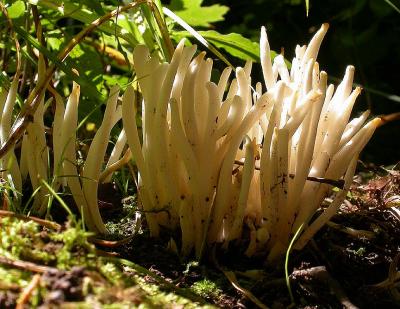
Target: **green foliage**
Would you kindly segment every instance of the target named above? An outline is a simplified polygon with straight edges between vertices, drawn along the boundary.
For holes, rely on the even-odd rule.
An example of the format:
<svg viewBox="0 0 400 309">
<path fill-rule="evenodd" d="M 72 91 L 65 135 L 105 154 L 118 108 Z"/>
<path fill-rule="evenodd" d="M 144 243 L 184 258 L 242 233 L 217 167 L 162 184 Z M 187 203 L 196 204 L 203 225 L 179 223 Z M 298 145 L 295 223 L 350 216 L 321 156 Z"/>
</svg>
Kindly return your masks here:
<svg viewBox="0 0 400 309">
<path fill-rule="evenodd" d="M 256 42 L 250 40 L 237 33 L 222 34 L 216 31 L 212 30 L 208 30 L 206 31 L 198 31 L 199 34 L 206 40 L 218 48 L 222 49 L 226 52 L 235 57 L 246 60 L 259 61 L 259 44 Z M 189 37 L 192 35 L 186 31 L 178 31 L 171 34 L 178 41 L 184 37 Z M 273 51 L 271 57 L 275 57 L 276 53 Z"/>
<path fill-rule="evenodd" d="M 39 7 L 47 9 L 49 14 L 47 17 L 51 20 L 50 24 L 53 24 L 57 20 L 64 18 L 69 18 L 80 22 L 87 25 L 102 16 L 96 12 L 99 10 L 91 10 L 90 7 L 86 7 L 85 4 L 90 3 L 90 5 L 94 5 L 93 3 L 98 1 L 85 1 L 69 0 L 65 1 L 57 0 L 31 0 L 30 3 L 35 4 Z M 109 21 L 99 27 L 99 30 L 109 35 L 121 37 L 128 43 L 133 46 L 137 44 L 138 41 L 134 34 L 112 21 Z M 102 10 L 116 9 L 114 6 L 105 6 Z"/>
<path fill-rule="evenodd" d="M 224 20 L 224 15 L 228 12 L 229 7 L 216 4 L 209 6 L 202 6 L 203 0 L 172 0 L 169 6 L 169 8 L 173 11 L 180 17 L 192 26 L 205 27 L 210 27 L 212 23 Z"/>
<path fill-rule="evenodd" d="M 25 12 L 25 6 L 23 1 L 19 0 L 17 1 L 15 1 L 8 9 L 9 18 L 14 19 L 21 17 Z"/>
<path fill-rule="evenodd" d="M 12 259 L 27 259 L 48 265 L 54 265 L 60 269 L 69 269 L 77 265 L 92 265 L 95 257 L 94 253 L 95 251 L 94 246 L 87 242 L 87 238 L 90 234 L 82 229 L 79 225 L 71 227 L 60 233 L 57 232 L 41 233 L 38 224 L 32 221 L 26 222 L 9 218 L 0 219 L 1 226 L 0 233 L 1 244 L 0 245 L 0 255 Z"/>
<path fill-rule="evenodd" d="M 0 237 L 1 241 L 0 246 L 0 255 L 9 258 L 13 258 L 18 259 L 27 254 L 28 253 L 34 257 L 39 255 L 41 251 L 41 246 L 34 248 L 30 247 L 30 243 L 38 239 L 37 230 L 37 223 L 31 222 L 15 221 L 11 219 L 6 218 L 1 220 L 1 224 L 2 228 L 0 231 Z"/>
<path fill-rule="evenodd" d="M 257 61 L 259 60 L 259 44 L 248 39 L 239 34 L 235 33 L 231 33 L 224 35 L 217 32 L 213 30 L 199 32 L 206 39 L 217 47 L 224 49 L 228 53 L 232 55 L 241 59 Z M 274 53 L 273 56 L 277 54 Z"/>
</svg>

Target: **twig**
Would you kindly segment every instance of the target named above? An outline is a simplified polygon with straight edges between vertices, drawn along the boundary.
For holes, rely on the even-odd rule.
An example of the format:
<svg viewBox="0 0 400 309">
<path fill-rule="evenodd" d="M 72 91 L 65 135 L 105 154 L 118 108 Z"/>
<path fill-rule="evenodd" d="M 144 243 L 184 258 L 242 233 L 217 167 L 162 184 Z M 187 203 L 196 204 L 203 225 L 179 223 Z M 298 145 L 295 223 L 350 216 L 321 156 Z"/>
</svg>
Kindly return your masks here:
<svg viewBox="0 0 400 309">
<path fill-rule="evenodd" d="M 32 221 L 38 224 L 46 227 L 50 229 L 59 230 L 61 230 L 61 225 L 57 223 L 47 220 L 46 220 L 31 216 L 26 216 L 9 211 L 5 210 L 0 210 L 0 217 L 9 217 L 16 218 L 22 220 L 26 222 Z"/>
<path fill-rule="evenodd" d="M 213 252 L 212 250 L 211 259 L 215 267 L 223 273 L 235 289 L 241 293 L 251 301 L 258 307 L 263 309 L 267 309 L 270 307 L 268 307 L 264 304 L 250 291 L 242 287 L 238 282 L 236 276 L 233 271 L 227 271 L 222 268 L 219 264 L 216 258 L 215 253 L 215 246 Z"/>
<path fill-rule="evenodd" d="M 384 125 L 388 123 L 393 121 L 400 120 L 400 112 L 395 112 L 397 113 L 386 114 L 388 115 L 382 115 L 378 117 L 380 117 L 382 121 L 380 122 L 379 127 Z"/>
<path fill-rule="evenodd" d="M 37 274 L 33 276 L 33 277 L 29 284 L 25 288 L 20 295 L 17 302 L 16 309 L 23 309 L 28 302 L 30 297 L 35 289 L 39 284 L 41 279 L 41 275 Z"/>
<path fill-rule="evenodd" d="M 307 180 L 315 182 L 323 183 L 335 186 L 336 187 L 342 189 L 344 188 L 345 181 L 342 179 L 337 180 L 319 177 L 307 176 Z M 239 160 L 235 160 L 234 163 L 237 165 L 243 166 L 244 164 L 245 163 Z M 293 179 L 295 176 L 295 174 L 289 174 L 289 177 Z M 255 166 L 256 171 L 257 170 L 261 170 L 259 166 Z"/>
<path fill-rule="evenodd" d="M 28 271 L 41 274 L 47 272 L 52 272 L 57 271 L 57 268 L 46 266 L 40 265 L 30 262 L 19 260 L 14 260 L 0 256 L 0 264 L 8 266 L 26 271 Z"/>
<path fill-rule="evenodd" d="M 130 236 L 120 240 L 114 241 L 100 239 L 93 237 L 89 237 L 88 240 L 91 243 L 105 247 L 114 248 L 121 246 L 128 243 L 133 239 L 134 235 L 133 235 L 131 236 Z"/>
<path fill-rule="evenodd" d="M 99 249 L 96 249 L 96 256 L 101 256 L 107 258 L 119 258 L 120 256 L 120 254 L 116 252 L 110 252 Z"/>
<path fill-rule="evenodd" d="M 244 288 L 239 284 L 235 275 L 233 271 L 226 271 L 222 269 L 220 269 L 231 283 L 233 287 L 241 293 L 251 301 L 258 307 L 263 309 L 267 309 L 269 308 L 265 305 L 256 297 L 248 290 Z"/>
<path fill-rule="evenodd" d="M 321 282 L 325 282 L 329 287 L 343 306 L 343 308 L 350 309 L 357 309 L 358 307 L 351 303 L 351 302 L 343 290 L 340 285 L 335 279 L 331 277 L 325 266 L 318 266 L 307 269 L 301 270 L 295 270 L 291 275 L 292 279 L 296 279 L 296 277 L 313 277 Z"/>
<path fill-rule="evenodd" d="M 328 226 L 337 230 L 345 233 L 353 237 L 370 239 L 374 239 L 375 238 L 375 234 L 373 232 L 364 230 L 358 230 L 340 225 L 331 221 L 327 222 L 327 224 Z"/>
<path fill-rule="evenodd" d="M 129 66 L 133 65 L 133 60 L 128 59 L 130 63 L 126 62 L 126 61 L 122 53 L 119 51 L 103 43 L 98 43 L 97 41 L 90 38 L 86 38 L 85 43 L 87 43 L 92 46 L 97 50 L 103 54 L 101 55 L 105 55 L 107 56 L 116 62 L 118 65 L 123 66 L 127 65 Z"/>
</svg>

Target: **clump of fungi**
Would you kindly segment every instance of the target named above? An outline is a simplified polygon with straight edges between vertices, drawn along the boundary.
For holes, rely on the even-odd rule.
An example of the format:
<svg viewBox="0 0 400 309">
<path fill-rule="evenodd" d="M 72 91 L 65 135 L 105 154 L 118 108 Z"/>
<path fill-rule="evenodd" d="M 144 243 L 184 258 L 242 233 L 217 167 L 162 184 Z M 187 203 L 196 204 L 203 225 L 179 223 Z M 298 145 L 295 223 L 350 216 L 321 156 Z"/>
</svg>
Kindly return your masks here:
<svg viewBox="0 0 400 309">
<path fill-rule="evenodd" d="M 273 262 L 287 250 L 290 240 L 297 231 L 303 231 L 293 247 L 300 249 L 336 212 L 346 195 L 354 174 L 358 156 L 380 122 L 379 117 L 367 122 L 368 111 L 349 122 L 350 115 L 361 88 L 352 89 L 354 67 L 348 66 L 342 82 L 336 87 L 327 84 L 327 74 L 319 69 L 316 59 L 322 40 L 329 27 L 324 23 L 307 46 L 297 46 L 290 70 L 281 54 L 271 60 L 269 45 L 265 28 L 261 31 L 260 54 L 264 83 L 258 82 L 252 87 L 251 62 L 234 70 L 235 77 L 231 80 L 232 68 L 228 67 L 222 71 L 218 81 L 211 81 L 213 62 L 202 52 L 195 56 L 196 46 L 185 46 L 184 40 L 179 43 L 169 64 L 161 61 L 144 46 L 137 46 L 134 51 L 135 84 L 128 86 L 122 98 L 122 106 L 118 105 L 119 87 L 112 88 L 103 120 L 90 146 L 82 169 L 77 169 L 76 138 L 79 85 L 75 84 L 65 108 L 61 97 L 55 94 L 56 108 L 53 130 L 54 159 L 51 178 L 48 169 L 48 151 L 43 123 L 44 103 L 43 99 L 23 140 L 19 164 L 13 150 L 1 159 L 3 178 L 8 179 L 17 190 L 21 189 L 22 181 L 29 174 L 33 189 L 38 191 L 35 197 L 34 210 L 43 214 L 48 204 L 49 189 L 40 185 L 44 180 L 50 183 L 53 191 L 63 188 L 70 191 L 90 230 L 99 233 L 107 233 L 97 205 L 98 184 L 109 180 L 113 171 L 132 157 L 137 167 L 138 193 L 152 237 L 159 237 L 161 227 L 181 231 L 181 253 L 186 256 L 194 250 L 197 257 L 201 256 L 205 247 L 220 242 L 225 248 L 230 242 L 243 238 L 245 229 L 249 238 L 246 255 L 265 255 Z M 1 141 L 6 140 L 11 124 L 11 117 L 18 81 L 15 76 L 9 91 L 0 92 L 1 122 Z M 111 130 L 122 117 L 123 129 L 105 168 L 102 167 Z M 329 206 L 317 217 L 312 217 L 325 198 L 333 193 L 333 186 L 340 187 Z M 139 130 L 136 121 L 138 110 L 143 124 Z M 43 59 L 39 58 L 39 79 L 44 65 Z M 126 142 L 130 150 L 120 159 Z M 28 159 L 28 153 L 34 156 L 32 160 Z"/>
</svg>

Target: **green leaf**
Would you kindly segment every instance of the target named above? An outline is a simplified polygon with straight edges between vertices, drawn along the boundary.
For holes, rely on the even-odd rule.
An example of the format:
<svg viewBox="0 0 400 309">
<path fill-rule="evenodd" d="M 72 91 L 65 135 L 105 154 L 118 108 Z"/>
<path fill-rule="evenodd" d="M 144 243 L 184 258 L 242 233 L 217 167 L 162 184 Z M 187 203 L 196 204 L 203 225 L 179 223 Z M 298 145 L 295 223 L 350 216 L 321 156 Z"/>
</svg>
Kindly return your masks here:
<svg viewBox="0 0 400 309">
<path fill-rule="evenodd" d="M 228 7 L 219 5 L 214 5 L 207 7 L 201 7 L 193 8 L 189 10 L 179 11 L 174 12 L 183 19 L 189 24 L 193 26 L 204 27 L 210 27 L 210 24 L 215 22 L 224 20 L 224 16 L 227 12 L 229 10 Z"/>
<path fill-rule="evenodd" d="M 105 97 L 93 86 L 93 81 L 83 74 L 79 76 L 73 73 L 72 69 L 73 67 L 64 62 L 61 62 L 57 57 L 57 56 L 52 53 L 44 47 L 32 36 L 22 27 L 15 27 L 14 30 L 19 35 L 31 44 L 36 48 L 55 64 L 57 68 L 64 72 L 68 77 L 75 81 L 79 84 L 85 89 L 87 93 L 99 100 L 104 101 Z"/>
<path fill-rule="evenodd" d="M 62 16 L 69 17 L 77 20 L 82 22 L 87 25 L 95 20 L 101 16 L 92 11 L 85 9 L 78 5 L 69 1 L 53 0 L 29 0 L 30 3 L 56 11 L 62 14 Z M 110 35 L 116 35 L 122 38 L 127 42 L 133 46 L 135 46 L 138 44 L 138 40 L 129 32 L 114 23 L 107 22 L 98 27 L 100 30 Z"/>
<path fill-rule="evenodd" d="M 246 60 L 259 61 L 259 44 L 248 39 L 239 34 L 235 33 L 225 34 L 221 34 L 212 30 L 207 31 L 199 31 L 200 34 L 214 45 L 219 48 L 223 49 L 230 54 L 234 56 Z"/>
<path fill-rule="evenodd" d="M 198 32 L 192 27 L 189 25 L 182 19 L 174 13 L 167 8 L 165 6 L 163 9 L 164 14 L 169 17 L 184 28 L 188 33 L 196 39 L 213 53 L 220 59 L 229 66 L 233 66 L 231 64 L 221 52 L 211 44 Z M 182 35 L 180 39 L 182 39 L 186 35 Z M 180 35 L 176 35 L 175 40 L 178 36 Z"/>
<path fill-rule="evenodd" d="M 203 36 L 205 39 L 218 48 L 223 49 L 231 55 L 241 59 L 248 60 L 259 61 L 259 44 L 248 39 L 236 33 L 225 34 L 221 34 L 212 30 L 207 31 L 199 31 L 199 34 Z M 178 33 L 183 36 L 188 36 L 190 35 L 187 31 L 183 31 Z M 276 53 L 272 52 L 273 53 L 272 57 L 275 57 Z"/>
<path fill-rule="evenodd" d="M 8 8 L 8 14 L 11 19 L 14 19 L 18 18 L 24 14 L 25 10 L 25 5 L 23 1 L 19 0 L 15 2 Z"/>
<path fill-rule="evenodd" d="M 169 8 L 177 15 L 187 22 L 190 26 L 209 27 L 211 23 L 224 20 L 224 15 L 228 12 L 229 7 L 216 4 L 211 6 L 201 6 L 203 0 L 173 0 L 169 6 Z"/>
</svg>

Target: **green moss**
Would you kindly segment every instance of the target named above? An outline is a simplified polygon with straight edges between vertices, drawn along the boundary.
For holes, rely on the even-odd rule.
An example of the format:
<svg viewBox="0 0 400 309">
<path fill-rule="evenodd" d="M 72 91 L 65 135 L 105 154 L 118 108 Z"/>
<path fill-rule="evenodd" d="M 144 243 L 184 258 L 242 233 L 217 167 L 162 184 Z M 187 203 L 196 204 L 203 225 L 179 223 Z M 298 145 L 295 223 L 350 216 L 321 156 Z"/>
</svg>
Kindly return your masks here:
<svg viewBox="0 0 400 309">
<path fill-rule="evenodd" d="M 191 288 L 193 292 L 194 292 L 198 295 L 204 298 L 211 298 L 216 299 L 222 292 L 218 287 L 218 285 L 214 282 L 208 279 L 203 279 L 203 280 L 195 282 L 192 286 Z"/>
<path fill-rule="evenodd" d="M 30 280 L 32 276 L 31 273 L 25 271 L 21 271 L 16 269 L 11 269 L 4 267 L 0 267 L 0 272 L 1 284 L 5 286 L 11 285 L 15 284 L 21 287 L 24 287 L 28 285 Z"/>
<path fill-rule="evenodd" d="M 198 308 L 215 308 L 217 307 L 208 304 L 204 305 L 201 305 L 186 298 L 175 294 L 175 293 L 160 290 L 159 286 L 152 284 L 148 284 L 141 276 L 136 276 L 137 282 L 140 286 L 145 292 L 147 297 L 147 302 L 142 303 L 139 308 L 149 309 L 154 308 L 171 308 L 183 306 L 185 309 Z"/>
<path fill-rule="evenodd" d="M 75 266 L 83 266 L 88 272 L 80 278 L 82 282 L 82 300 L 62 304 L 62 308 L 90 308 L 97 307 L 113 309 L 134 308 L 172 308 L 177 305 L 187 308 L 213 308 L 209 305 L 200 306 L 204 301 L 199 296 L 199 302 L 193 302 L 193 294 L 188 296 L 188 291 L 171 286 L 164 291 L 165 285 L 150 284 L 144 278 L 144 273 L 132 266 L 122 265 L 120 260 L 105 258 L 97 256 L 95 247 L 88 242 L 89 233 L 82 229 L 81 225 L 71 226 L 60 232 L 46 229 L 33 222 L 25 222 L 12 218 L 0 218 L 0 255 L 13 260 L 29 261 L 41 265 L 47 265 L 67 272 Z M 32 272 L 0 265 L 0 279 L 3 286 L 18 286 L 21 291 L 32 281 Z M 40 288 L 35 290 L 30 300 L 29 306 L 33 308 L 42 304 L 50 294 L 47 286 L 43 283 Z M 219 293 L 213 285 L 205 280 L 202 284 L 198 283 L 196 290 L 203 291 L 203 295 L 211 293 Z"/>
<path fill-rule="evenodd" d="M 87 241 L 87 237 L 92 235 L 81 228 L 80 224 L 76 225 L 78 226 L 68 228 L 64 232 L 60 233 L 54 233 L 50 234 L 50 237 L 53 241 L 62 243 L 61 247 L 57 253 L 57 267 L 61 269 L 69 269 L 74 266 L 78 265 L 91 266 L 96 265 L 95 247 Z"/>
</svg>

